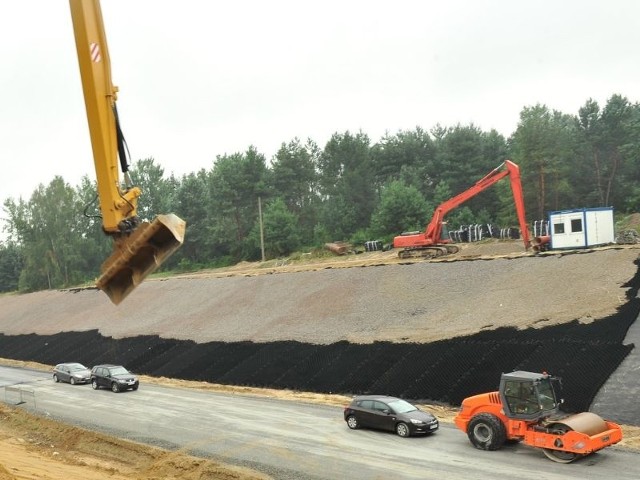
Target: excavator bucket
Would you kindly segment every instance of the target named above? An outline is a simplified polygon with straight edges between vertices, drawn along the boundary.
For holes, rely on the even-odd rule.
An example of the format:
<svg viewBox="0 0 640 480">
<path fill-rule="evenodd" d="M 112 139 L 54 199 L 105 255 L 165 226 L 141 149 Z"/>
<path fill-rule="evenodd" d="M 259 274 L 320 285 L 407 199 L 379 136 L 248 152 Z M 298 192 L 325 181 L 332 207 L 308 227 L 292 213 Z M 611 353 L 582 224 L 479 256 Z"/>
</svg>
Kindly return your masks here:
<svg viewBox="0 0 640 480">
<path fill-rule="evenodd" d="M 144 279 L 148 275 L 154 271 L 174 252 L 182 245 L 186 227 L 186 222 L 173 214 L 157 216 L 151 223 L 143 222 L 130 236 L 119 239 L 116 243 L 114 251 L 102 266 L 102 273 L 95 285 L 107 294 L 113 303 L 117 305 L 123 301 Z"/>
</svg>

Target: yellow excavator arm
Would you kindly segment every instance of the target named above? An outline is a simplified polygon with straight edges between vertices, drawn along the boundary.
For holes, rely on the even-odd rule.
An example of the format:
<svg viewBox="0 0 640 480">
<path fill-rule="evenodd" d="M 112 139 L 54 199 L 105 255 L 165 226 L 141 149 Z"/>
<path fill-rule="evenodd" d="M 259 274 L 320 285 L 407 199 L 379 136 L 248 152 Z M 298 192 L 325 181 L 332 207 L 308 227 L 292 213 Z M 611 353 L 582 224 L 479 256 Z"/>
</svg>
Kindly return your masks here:
<svg viewBox="0 0 640 480">
<path fill-rule="evenodd" d="M 174 214 L 160 215 L 150 223 L 140 221 L 137 215 L 137 202 L 142 190 L 133 185 L 129 176 L 124 140 L 120 127 L 116 105 L 118 89 L 112 84 L 110 63 L 99 0 L 70 0 L 70 6 L 95 166 L 98 194 L 104 232 L 114 239 L 114 253 L 103 263 L 101 275 L 95 284 L 117 305 L 147 276 L 154 271 L 183 243 L 186 223 Z M 121 183 L 118 168 L 118 159 L 125 180 Z"/>
</svg>

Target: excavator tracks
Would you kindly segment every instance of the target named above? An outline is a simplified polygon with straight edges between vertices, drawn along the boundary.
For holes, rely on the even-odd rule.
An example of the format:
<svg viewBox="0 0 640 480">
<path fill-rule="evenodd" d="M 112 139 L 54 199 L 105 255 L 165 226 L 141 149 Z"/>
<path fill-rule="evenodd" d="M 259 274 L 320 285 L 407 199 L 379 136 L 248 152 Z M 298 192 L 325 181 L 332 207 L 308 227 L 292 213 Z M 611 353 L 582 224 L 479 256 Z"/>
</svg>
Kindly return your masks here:
<svg viewBox="0 0 640 480">
<path fill-rule="evenodd" d="M 458 253 L 460 249 L 457 245 L 433 245 L 432 246 L 414 247 L 406 248 L 398 252 L 398 257 L 402 259 L 415 258 L 436 258 Z"/>
</svg>

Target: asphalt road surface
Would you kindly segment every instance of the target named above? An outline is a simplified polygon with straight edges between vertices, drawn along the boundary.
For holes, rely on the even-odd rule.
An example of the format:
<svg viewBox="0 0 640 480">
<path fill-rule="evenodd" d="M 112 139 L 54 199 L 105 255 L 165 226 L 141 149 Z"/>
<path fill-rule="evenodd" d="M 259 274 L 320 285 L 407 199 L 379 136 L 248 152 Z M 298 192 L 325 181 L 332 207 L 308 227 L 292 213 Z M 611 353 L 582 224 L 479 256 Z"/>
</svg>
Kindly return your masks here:
<svg viewBox="0 0 640 480">
<path fill-rule="evenodd" d="M 282 480 L 329 479 L 462 479 L 505 478 L 558 480 L 577 479 L 636 479 L 640 468 L 640 454 L 620 447 L 608 448 L 571 464 L 563 465 L 548 460 L 541 451 L 520 444 L 508 445 L 496 452 L 485 452 L 473 448 L 464 434 L 449 424 L 442 424 L 439 431 L 428 437 L 401 438 L 392 433 L 363 430 L 349 430 L 342 419 L 342 408 L 279 400 L 223 394 L 142 384 L 139 390 L 115 394 L 108 390 L 93 391 L 90 385 L 55 384 L 47 372 L 0 366 L 0 400 L 11 401 L 16 397 L 15 387 L 25 391 L 23 407 L 71 424 L 124 438 L 163 447 L 184 449 L 194 454 L 233 464 L 251 467 Z"/>
</svg>

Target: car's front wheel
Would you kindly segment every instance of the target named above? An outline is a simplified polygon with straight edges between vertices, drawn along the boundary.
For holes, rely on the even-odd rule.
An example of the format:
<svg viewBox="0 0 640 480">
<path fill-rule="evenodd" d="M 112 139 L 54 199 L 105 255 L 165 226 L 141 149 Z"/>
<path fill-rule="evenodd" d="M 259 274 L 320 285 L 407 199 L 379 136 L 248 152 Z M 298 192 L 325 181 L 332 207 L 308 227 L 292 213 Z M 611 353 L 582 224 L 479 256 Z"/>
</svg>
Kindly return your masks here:
<svg viewBox="0 0 640 480">
<path fill-rule="evenodd" d="M 57 375 L 55 374 L 53 374 L 53 378 L 54 382 L 58 383 L 59 381 L 59 379 Z"/>
<path fill-rule="evenodd" d="M 75 385 L 76 383 L 76 381 L 74 377 L 71 377 L 70 379 L 70 383 L 71 385 Z"/>
<path fill-rule="evenodd" d="M 111 386 L 111 390 L 115 393 L 118 393 L 120 390 L 118 384 L 115 382 L 113 382 Z"/>
<path fill-rule="evenodd" d="M 352 429 L 356 429 L 360 427 L 360 425 L 355 415 L 350 415 L 349 417 L 348 415 L 346 422 L 349 428 Z"/>
<path fill-rule="evenodd" d="M 401 437 L 408 437 L 410 436 L 410 432 L 409 428 L 407 424 L 403 422 L 399 422 L 396 426 L 396 433 Z"/>
<path fill-rule="evenodd" d="M 93 379 L 91 383 L 92 383 L 92 387 L 95 391 L 96 390 L 100 387 L 99 386 L 96 379 Z"/>
</svg>

